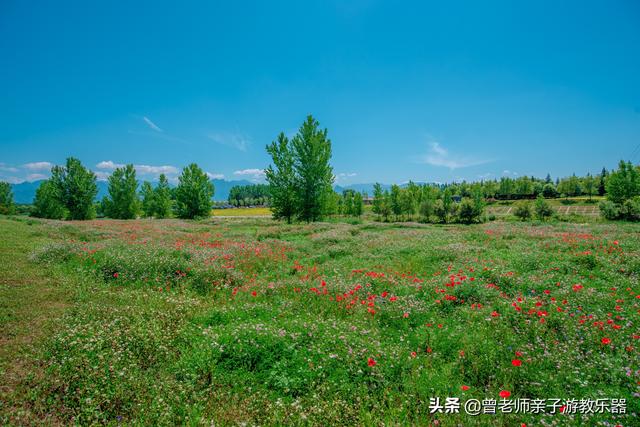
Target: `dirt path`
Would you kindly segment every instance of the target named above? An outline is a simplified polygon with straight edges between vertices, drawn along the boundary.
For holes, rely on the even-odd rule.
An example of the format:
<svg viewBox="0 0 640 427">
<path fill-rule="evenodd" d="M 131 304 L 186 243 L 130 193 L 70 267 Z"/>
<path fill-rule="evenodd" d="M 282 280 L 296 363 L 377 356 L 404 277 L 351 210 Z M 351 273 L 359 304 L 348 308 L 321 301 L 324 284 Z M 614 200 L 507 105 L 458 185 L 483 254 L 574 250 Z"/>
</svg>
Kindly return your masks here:
<svg viewBox="0 0 640 427">
<path fill-rule="evenodd" d="M 29 254 L 36 248 L 50 241 L 46 225 L 36 222 L 15 221 L 0 217 L 0 297 L 0 424 L 31 424 L 41 422 L 56 424 L 54 418 L 42 419 L 33 413 L 28 402 L 24 381 L 27 376 L 40 376 L 37 360 L 38 351 L 44 338 L 52 332 L 56 322 L 70 303 L 70 292 L 59 285 L 55 277 L 45 268 L 30 261 Z"/>
</svg>

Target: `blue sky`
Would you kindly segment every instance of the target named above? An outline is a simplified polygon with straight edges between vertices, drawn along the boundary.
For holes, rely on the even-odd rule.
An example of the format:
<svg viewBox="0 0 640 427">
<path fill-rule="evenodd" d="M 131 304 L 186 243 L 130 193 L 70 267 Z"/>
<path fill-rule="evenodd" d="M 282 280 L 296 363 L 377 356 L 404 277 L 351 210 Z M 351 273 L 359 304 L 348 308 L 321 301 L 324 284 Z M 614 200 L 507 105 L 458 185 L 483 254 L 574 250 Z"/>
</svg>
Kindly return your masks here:
<svg viewBox="0 0 640 427">
<path fill-rule="evenodd" d="M 270 161 L 263 148 L 281 131 L 292 135 L 307 114 L 313 114 L 328 131 L 333 143 L 333 164 L 338 183 L 474 180 L 484 177 L 583 174 L 614 166 L 622 158 L 639 161 L 640 127 L 640 3 L 632 1 L 438 2 L 329 1 L 281 2 L 25 2 L 5 0 L 0 3 L 0 179 L 18 181 L 46 176 L 50 164 L 61 164 L 68 155 L 77 156 L 103 178 L 118 164 L 135 163 L 142 178 L 153 179 L 160 171 L 174 175 L 184 165 L 195 161 L 214 177 L 260 179 L 260 172 Z"/>
</svg>

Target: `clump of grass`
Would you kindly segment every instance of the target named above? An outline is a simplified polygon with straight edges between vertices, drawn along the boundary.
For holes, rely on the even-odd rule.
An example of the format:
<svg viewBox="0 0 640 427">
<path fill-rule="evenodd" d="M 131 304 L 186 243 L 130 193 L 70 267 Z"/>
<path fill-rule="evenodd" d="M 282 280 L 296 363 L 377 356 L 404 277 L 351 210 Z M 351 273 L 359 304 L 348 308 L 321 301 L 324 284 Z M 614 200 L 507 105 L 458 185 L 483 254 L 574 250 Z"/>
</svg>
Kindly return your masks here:
<svg viewBox="0 0 640 427">
<path fill-rule="evenodd" d="M 49 265 L 61 264 L 69 261 L 74 258 L 81 251 L 81 245 L 77 243 L 65 242 L 56 242 L 47 244 L 33 251 L 30 255 L 30 260 L 34 262 Z"/>
</svg>

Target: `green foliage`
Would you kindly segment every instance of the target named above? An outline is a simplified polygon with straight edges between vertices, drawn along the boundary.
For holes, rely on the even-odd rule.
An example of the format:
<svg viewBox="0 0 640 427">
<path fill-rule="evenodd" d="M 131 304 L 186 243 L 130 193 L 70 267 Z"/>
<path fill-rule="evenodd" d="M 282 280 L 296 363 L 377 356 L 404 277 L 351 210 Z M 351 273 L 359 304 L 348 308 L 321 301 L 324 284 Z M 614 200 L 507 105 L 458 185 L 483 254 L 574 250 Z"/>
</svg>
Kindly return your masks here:
<svg viewBox="0 0 640 427">
<path fill-rule="evenodd" d="M 214 187 L 207 175 L 197 164 L 193 163 L 183 169 L 182 173 L 179 178 L 179 183 L 175 191 L 176 197 L 176 214 L 179 218 L 188 219 L 207 217 L 211 214 L 212 200 L 214 193 Z"/>
<path fill-rule="evenodd" d="M 320 130 L 318 122 L 312 116 L 308 116 L 296 135 L 289 141 L 283 133 L 278 136 L 278 140 L 267 146 L 267 151 L 271 156 L 273 164 L 268 167 L 265 171 L 272 198 L 271 203 L 274 219 L 286 219 L 288 223 L 294 218 L 309 222 L 319 220 L 326 212 L 333 211 L 326 206 L 335 202 L 332 187 L 334 177 L 329 161 L 331 157 L 331 142 L 327 137 L 327 129 Z"/>
<path fill-rule="evenodd" d="M 95 211 L 94 200 L 98 191 L 96 183 L 96 177 L 94 173 L 84 167 L 78 159 L 71 157 L 67 159 L 65 166 L 53 166 L 52 171 L 51 182 L 54 190 L 56 199 L 65 207 L 69 214 L 70 219 L 75 220 L 85 220 L 95 217 Z"/>
<path fill-rule="evenodd" d="M 267 146 L 267 151 L 271 156 L 273 164 L 268 167 L 265 171 L 266 177 L 270 187 L 271 201 L 271 207 L 274 219 L 285 219 L 289 224 L 295 216 L 297 211 L 297 195 L 296 179 L 294 167 L 294 155 L 292 146 L 288 138 L 281 132 L 278 136 L 277 140 Z"/>
<path fill-rule="evenodd" d="M 532 216 L 532 212 L 531 203 L 528 201 L 520 201 L 515 205 L 514 214 L 517 218 L 523 221 L 529 220 Z"/>
<path fill-rule="evenodd" d="M 140 209 L 140 201 L 138 197 L 137 190 L 138 183 L 136 177 L 136 172 L 133 164 L 129 164 L 123 167 L 116 168 L 108 180 L 108 190 L 109 194 L 103 200 L 103 211 L 106 216 L 116 219 L 135 219 Z"/>
<path fill-rule="evenodd" d="M 383 191 L 381 184 L 377 183 L 374 186 L 374 195 L 373 204 L 372 208 L 373 212 L 381 216 L 386 221 L 391 213 L 390 200 L 390 196 L 388 191 Z"/>
<path fill-rule="evenodd" d="M 640 221 L 640 196 L 636 196 L 630 199 L 625 200 L 620 209 L 620 213 L 621 217 L 627 220 L 632 221 Z"/>
<path fill-rule="evenodd" d="M 154 190 L 150 182 L 144 181 L 141 187 L 140 193 L 142 201 L 141 203 L 141 207 L 144 217 L 153 217 L 155 213 L 156 209 L 155 194 Z"/>
<path fill-rule="evenodd" d="M 557 196 L 557 193 L 554 185 L 550 183 L 546 183 L 548 184 L 545 184 L 542 191 L 542 195 L 546 198 L 552 198 Z"/>
<path fill-rule="evenodd" d="M 172 208 L 172 194 L 166 174 L 161 174 L 159 177 L 159 182 L 154 191 L 154 216 L 157 218 L 167 218 L 171 216 Z M 213 198 L 214 191 L 213 184 L 211 193 Z"/>
<path fill-rule="evenodd" d="M 297 214 L 299 219 L 308 222 L 318 220 L 322 217 L 324 197 L 331 189 L 334 177 L 329 161 L 331 157 L 331 142 L 327 137 L 327 129 L 320 130 L 318 121 L 309 115 L 296 135 L 292 138 L 291 143 L 293 158 L 293 167 L 295 171 Z"/>
<path fill-rule="evenodd" d="M 630 199 L 640 194 L 640 174 L 637 168 L 635 167 L 629 162 L 620 161 L 618 170 L 612 172 L 607 179 L 606 183 L 607 199 L 617 204 L 621 204 Z"/>
<path fill-rule="evenodd" d="M 32 216 L 36 217 L 52 219 L 63 219 L 65 216 L 65 209 L 58 199 L 56 194 L 56 190 L 52 181 L 50 180 L 43 180 L 36 191 L 33 205 L 33 209 L 31 213 Z"/>
<path fill-rule="evenodd" d="M 13 194 L 11 189 L 11 185 L 7 182 L 0 181 L 0 214 L 13 214 L 15 210 L 15 206 L 13 198 Z"/>
<path fill-rule="evenodd" d="M 534 207 L 536 218 L 543 221 L 551 217 L 554 212 L 550 204 L 546 201 L 542 195 L 538 195 Z"/>
<path fill-rule="evenodd" d="M 228 201 L 230 204 L 239 205 L 240 201 L 244 201 L 245 204 L 252 205 L 258 205 L 263 206 L 269 204 L 270 192 L 269 185 L 263 184 L 253 184 L 249 185 L 233 186 L 229 192 Z"/>
</svg>

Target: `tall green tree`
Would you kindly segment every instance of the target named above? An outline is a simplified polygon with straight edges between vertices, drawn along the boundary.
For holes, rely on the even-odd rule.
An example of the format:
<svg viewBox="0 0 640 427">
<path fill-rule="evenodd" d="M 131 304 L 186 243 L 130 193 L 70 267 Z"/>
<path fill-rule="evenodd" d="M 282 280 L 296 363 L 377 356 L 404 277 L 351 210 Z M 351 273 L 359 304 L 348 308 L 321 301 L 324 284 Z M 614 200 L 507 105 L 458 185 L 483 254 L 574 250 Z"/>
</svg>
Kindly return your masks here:
<svg viewBox="0 0 640 427">
<path fill-rule="evenodd" d="M 7 182 L 0 182 L 0 214 L 10 214 L 14 213 L 15 209 L 12 190 L 11 189 L 11 185 Z"/>
<path fill-rule="evenodd" d="M 585 193 L 589 196 L 589 200 L 591 200 L 593 195 L 597 194 L 597 182 L 595 178 L 590 174 L 587 174 L 582 180 L 582 187 Z"/>
<path fill-rule="evenodd" d="M 364 202 L 362 193 L 358 192 L 355 192 L 353 199 L 353 214 L 354 216 L 359 217 L 363 214 L 364 210 Z"/>
<path fill-rule="evenodd" d="M 95 211 L 94 200 L 98 191 L 96 183 L 96 177 L 94 173 L 84 167 L 78 159 L 71 157 L 66 160 L 65 166 L 53 166 L 51 180 L 56 195 L 56 199 L 67 209 L 70 219 L 75 220 L 81 220 L 90 219 L 95 217 Z"/>
<path fill-rule="evenodd" d="M 397 217 L 402 214 L 402 210 L 401 195 L 402 189 L 397 185 L 395 184 L 391 186 L 390 197 L 390 207 L 393 214 Z"/>
<path fill-rule="evenodd" d="M 607 170 L 603 167 L 601 172 L 598 178 L 598 195 L 600 196 L 604 196 L 606 192 L 606 179 L 608 175 L 608 174 Z"/>
<path fill-rule="evenodd" d="M 384 196 L 384 192 L 380 183 L 374 183 L 373 194 L 372 210 L 375 214 L 382 215 L 383 211 Z"/>
<path fill-rule="evenodd" d="M 103 210 L 106 216 L 116 219 L 136 219 L 140 207 L 140 203 L 137 192 L 138 183 L 136 177 L 136 172 L 132 163 L 125 166 L 115 169 L 108 180 L 108 195 L 103 200 Z"/>
<path fill-rule="evenodd" d="M 144 181 L 141 187 L 140 194 L 142 199 L 141 206 L 144 217 L 152 217 L 155 215 L 156 209 L 155 192 L 150 182 Z"/>
<path fill-rule="evenodd" d="M 285 219 L 289 224 L 296 215 L 296 179 L 294 165 L 294 155 L 292 146 L 288 138 L 281 132 L 278 136 L 277 141 L 273 141 L 266 149 L 272 159 L 273 165 L 270 165 L 265 171 L 266 178 L 270 186 L 271 202 L 271 207 L 274 219 Z"/>
<path fill-rule="evenodd" d="M 606 181 L 606 186 L 607 198 L 611 201 L 617 204 L 621 204 L 635 196 L 640 194 L 640 176 L 636 168 L 629 162 L 620 161 L 618 169 L 616 171 L 612 171 Z"/>
<path fill-rule="evenodd" d="M 190 219 L 209 216 L 211 212 L 212 202 L 212 198 L 214 194 L 214 186 L 205 172 L 194 162 L 183 169 L 182 173 L 179 178 L 179 183 L 176 189 L 176 213 L 179 218 Z"/>
<path fill-rule="evenodd" d="M 154 191 L 154 216 L 157 218 L 167 218 L 171 216 L 172 206 L 172 192 L 167 178 L 165 174 L 161 174 L 159 178 L 159 182 Z M 212 190 L 212 197 L 213 195 L 213 188 Z"/>
<path fill-rule="evenodd" d="M 65 216 L 65 210 L 64 208 L 56 196 L 56 191 L 53 182 L 50 180 L 43 180 L 36 191 L 35 197 L 33 203 L 34 207 L 31 215 L 35 217 L 53 219 L 63 219 Z"/>
<path fill-rule="evenodd" d="M 291 141 L 294 162 L 293 166 L 295 171 L 297 196 L 297 215 L 301 220 L 309 222 L 321 219 L 326 196 L 331 189 L 334 179 L 332 168 L 329 163 L 331 156 L 331 142 L 327 136 L 327 129 L 320 130 L 318 122 L 310 114 Z"/>
</svg>

